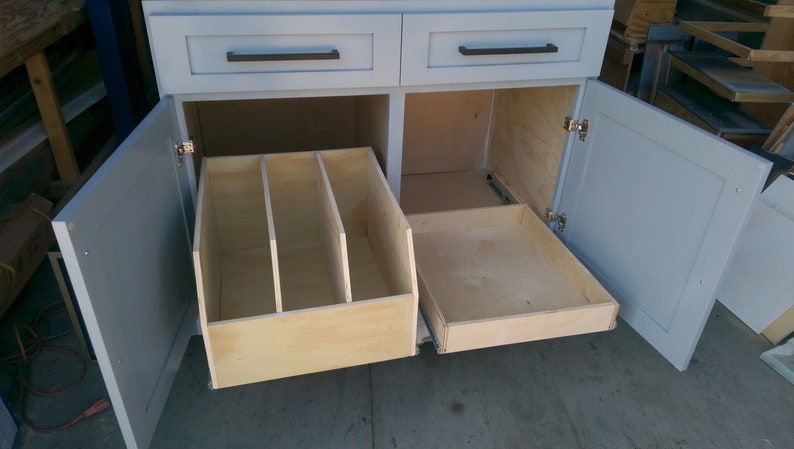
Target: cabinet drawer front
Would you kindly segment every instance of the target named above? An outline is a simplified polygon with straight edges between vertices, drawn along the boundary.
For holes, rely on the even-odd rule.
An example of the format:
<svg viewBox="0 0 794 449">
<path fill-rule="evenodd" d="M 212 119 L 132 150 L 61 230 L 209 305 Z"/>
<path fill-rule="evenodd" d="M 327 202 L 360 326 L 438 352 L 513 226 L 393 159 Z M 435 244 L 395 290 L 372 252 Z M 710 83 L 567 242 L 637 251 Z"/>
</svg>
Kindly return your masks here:
<svg viewBox="0 0 794 449">
<path fill-rule="evenodd" d="M 607 10 L 588 11 L 555 11 L 500 13 L 410 14 L 404 16 L 401 84 L 410 85 L 505 81 L 598 76 L 606 43 L 612 12 Z"/>
<path fill-rule="evenodd" d="M 399 83 L 400 15 L 392 14 L 370 15 L 331 15 L 240 15 L 218 16 L 154 15 L 149 17 L 150 38 L 161 95 L 187 93 L 224 92 L 390 86 Z"/>
</svg>

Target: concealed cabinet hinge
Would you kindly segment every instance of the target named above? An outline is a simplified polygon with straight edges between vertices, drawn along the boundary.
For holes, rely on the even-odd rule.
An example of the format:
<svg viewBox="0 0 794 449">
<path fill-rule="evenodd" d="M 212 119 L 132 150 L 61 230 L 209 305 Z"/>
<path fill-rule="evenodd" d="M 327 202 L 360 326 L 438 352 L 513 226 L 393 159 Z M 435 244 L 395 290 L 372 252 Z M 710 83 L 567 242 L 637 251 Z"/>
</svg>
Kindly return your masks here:
<svg viewBox="0 0 794 449">
<path fill-rule="evenodd" d="M 573 120 L 570 116 L 566 116 L 564 122 L 564 129 L 570 132 L 578 132 L 580 141 L 586 141 L 589 125 L 589 121 L 585 119 L 586 120 L 579 121 Z"/>
<path fill-rule="evenodd" d="M 194 145 L 192 140 L 189 140 L 180 142 L 174 144 L 174 147 L 177 154 L 178 162 L 178 167 L 183 167 L 183 157 L 186 153 L 190 154 L 194 153 Z"/>
<path fill-rule="evenodd" d="M 564 232 L 565 230 L 567 219 L 567 214 L 563 213 L 562 214 L 558 214 L 554 212 L 547 208 L 544 219 L 545 218 L 546 223 L 557 222 L 557 227 L 560 232 Z"/>
</svg>

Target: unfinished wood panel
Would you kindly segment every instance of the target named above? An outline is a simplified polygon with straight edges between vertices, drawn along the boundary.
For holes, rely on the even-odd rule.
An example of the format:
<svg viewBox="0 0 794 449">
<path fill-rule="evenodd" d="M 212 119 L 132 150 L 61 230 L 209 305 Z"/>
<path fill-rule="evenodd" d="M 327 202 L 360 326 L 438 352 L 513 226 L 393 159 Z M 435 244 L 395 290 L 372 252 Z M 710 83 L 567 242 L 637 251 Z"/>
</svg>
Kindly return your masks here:
<svg viewBox="0 0 794 449">
<path fill-rule="evenodd" d="M 681 30 L 736 55 L 740 58 L 749 61 L 755 60 L 750 58 L 752 49 L 720 34 L 715 33 L 713 28 L 706 22 L 690 22 L 682 21 L 680 24 Z M 752 31 L 757 32 L 766 31 L 768 24 L 744 23 L 739 22 L 740 27 L 725 27 L 724 25 L 720 31 L 735 31 L 739 32 Z M 749 30 L 747 25 L 752 25 L 755 29 Z M 740 28 L 738 29 L 724 29 L 726 28 Z"/>
<path fill-rule="evenodd" d="M 368 150 L 363 148 L 340 151 L 329 151 L 321 152 L 323 163 L 326 169 L 337 203 L 339 211 L 345 230 L 349 236 L 367 236 L 367 231 L 369 188 L 369 181 L 368 174 L 370 161 L 367 155 Z"/>
<path fill-rule="evenodd" d="M 735 143 L 751 144 L 759 144 L 765 139 L 769 132 L 763 125 L 741 110 L 737 104 L 703 91 L 696 86 L 671 84 L 660 86 L 654 102 L 655 106 L 672 114 L 709 132 Z"/>
<path fill-rule="evenodd" d="M 485 168 L 487 144 L 493 99 L 493 90 L 477 91 L 420 93 L 406 95 L 402 171 L 402 175 L 470 170 Z"/>
<path fill-rule="evenodd" d="M 769 30 L 766 34 L 760 48 L 762 50 L 785 50 L 794 51 L 794 18 L 784 17 L 773 17 L 770 21 Z M 794 65 L 785 63 L 759 63 L 754 66 L 754 71 L 789 89 L 794 91 Z M 760 105 L 756 104 L 745 104 L 742 108 L 772 129 L 786 109 L 787 105 L 779 104 Z M 776 5 L 794 7 L 794 0 L 778 0 Z"/>
<path fill-rule="evenodd" d="M 772 153 L 779 153 L 783 148 L 794 129 L 794 103 L 792 103 L 781 116 L 768 138 L 762 146 L 763 149 Z"/>
<path fill-rule="evenodd" d="M 470 210 L 408 216 L 415 231 L 416 261 L 423 284 L 420 289 L 423 310 L 430 311 L 430 320 L 433 325 L 437 335 L 446 335 L 446 340 L 442 340 L 442 353 L 563 335 L 610 329 L 617 314 L 617 304 L 606 291 L 537 217 L 522 204 Z M 559 313 L 569 314 L 573 324 L 564 326 L 540 325 L 550 317 Z M 522 329 L 522 325 L 517 323 L 531 324 L 530 329 Z M 498 331 L 501 322 L 507 323 L 503 331 Z M 493 335 L 480 335 L 483 328 Z M 548 323 L 558 323 L 554 318 Z"/>
<path fill-rule="evenodd" d="M 197 205 L 193 253 L 194 263 L 197 268 L 195 272 L 198 286 L 198 298 L 202 320 L 202 331 L 206 323 L 220 320 L 221 288 L 221 257 L 222 247 L 220 239 L 211 187 L 212 181 L 207 175 L 207 165 L 202 164 L 202 182 L 197 193 Z"/>
<path fill-rule="evenodd" d="M 439 232 L 417 232 L 414 238 L 416 245 L 416 256 L 421 270 L 435 301 L 444 312 L 445 319 L 449 322 L 460 322 L 481 320 L 586 304 L 587 300 L 568 282 L 555 264 L 548 260 L 546 252 L 527 236 L 527 231 L 521 226 L 521 217 L 501 217 L 494 226 L 478 226 L 468 223 L 464 229 L 454 224 Z M 479 211 L 499 216 L 499 208 L 487 212 Z M 523 207 L 508 208 L 520 212 L 524 211 Z M 454 214 L 449 218 L 462 219 Z"/>
<path fill-rule="evenodd" d="M 355 98 L 355 146 L 364 147 L 371 147 L 382 167 L 386 166 L 387 153 L 389 150 L 389 102 L 390 100 L 388 95 L 374 95 L 372 96 L 363 96 Z"/>
<path fill-rule="evenodd" d="M 2 38 L 0 42 L 0 78 L 21 64 L 32 55 L 42 52 L 49 46 L 76 28 L 87 20 L 84 0 L 64 0 L 55 2 L 48 0 L 5 0 L 0 9 L 0 27 Z"/>
<path fill-rule="evenodd" d="M 380 296 L 407 293 L 415 290 L 410 265 L 391 264 L 392 259 L 412 258 L 408 246 L 407 224 L 388 187 L 378 164 L 370 147 L 340 151 L 325 151 L 320 153 L 327 172 L 346 231 L 349 226 L 357 231 L 348 233 L 348 250 L 350 264 L 353 300 L 373 298 L 378 291 Z M 384 261 L 399 269 L 397 273 L 389 273 Z M 372 233 L 372 226 L 378 228 L 378 232 Z M 370 226 L 373 215 L 377 220 Z M 393 253 L 386 257 L 382 253 Z M 387 224 L 388 220 L 398 220 Z"/>
<path fill-rule="evenodd" d="M 560 162 L 568 134 L 562 127 L 564 117 L 571 114 L 577 90 L 575 86 L 498 90 L 495 101 L 493 126 L 488 157 L 489 165 L 526 203 L 538 216 L 542 216 L 547 208 L 552 204 Z"/>
<path fill-rule="evenodd" d="M 784 87 L 753 71 L 740 66 L 730 61 L 725 57 L 708 54 L 677 53 L 670 56 L 670 65 L 696 80 L 720 96 L 734 102 L 752 102 L 789 103 L 794 101 L 794 93 Z"/>
<path fill-rule="evenodd" d="M 677 0 L 616 0 L 614 20 L 619 26 L 613 25 L 613 28 L 617 28 L 622 36 L 633 41 L 638 44 L 644 43 L 647 38 L 647 34 L 649 26 L 655 24 L 668 24 L 672 23 L 675 12 Z"/>
<path fill-rule="evenodd" d="M 277 313 L 273 269 L 270 247 L 265 247 L 222 252 L 221 258 L 221 291 L 220 320 L 225 320 Z"/>
<path fill-rule="evenodd" d="M 207 328 L 214 347 L 212 363 L 215 367 L 216 375 L 213 385 L 218 388 L 383 361 L 413 355 L 415 347 L 396 343 L 415 340 L 415 327 L 403 325 L 415 317 L 415 302 L 412 293 L 383 299 L 343 304 L 312 311 L 311 313 L 288 312 L 257 319 L 248 319 L 214 324 Z"/>
<path fill-rule="evenodd" d="M 336 303 L 333 298 L 330 272 L 323 249 L 318 240 L 316 240 L 302 245 L 279 245 L 278 259 L 283 309 L 285 312 L 332 305 Z"/>
<path fill-rule="evenodd" d="M 769 24 L 763 23 L 721 22 L 691 22 L 681 21 L 681 30 L 734 54 L 746 61 L 757 62 L 784 62 L 789 63 L 794 62 L 794 51 L 788 51 L 781 49 L 754 49 L 722 35 L 718 32 L 768 32 Z"/>
<path fill-rule="evenodd" d="M 620 90 L 627 91 L 628 84 L 635 55 L 644 53 L 644 49 L 634 47 L 619 37 L 610 34 L 608 41 L 601 70 L 598 79 Z"/>
<path fill-rule="evenodd" d="M 205 174 L 210 180 L 209 184 L 214 203 L 221 244 L 224 251 L 265 247 L 269 247 L 269 240 L 260 163 L 258 156 L 232 157 L 210 159 L 206 162 L 207 170 Z"/>
<path fill-rule="evenodd" d="M 264 156 L 260 156 L 260 166 L 266 212 L 267 226 L 269 238 L 270 254 L 270 258 L 273 276 L 273 288 L 276 312 L 283 312 L 283 306 L 281 294 L 280 273 L 278 265 L 278 255 L 277 242 L 271 199 L 270 200 L 269 182 L 267 176 L 267 170 Z"/>
<path fill-rule="evenodd" d="M 320 239 L 327 266 L 329 270 L 333 297 L 335 301 L 340 303 L 352 301 L 350 275 L 348 262 L 347 243 L 345 231 L 339 213 L 331 186 L 319 153 L 315 153 L 317 165 L 317 177 L 318 199 L 320 212 L 319 217 Z"/>
<path fill-rule="evenodd" d="M 318 206 L 316 162 L 314 153 L 308 152 L 265 156 L 271 203 L 273 208 L 273 214 L 279 247 L 319 242 L 319 210 Z"/>
<path fill-rule="evenodd" d="M 774 344 L 777 344 L 794 332 L 794 306 L 785 312 L 771 324 L 762 332 L 762 335 Z"/>
<path fill-rule="evenodd" d="M 45 131 L 50 144 L 60 178 L 67 181 L 76 180 L 80 174 L 58 97 L 46 57 L 43 52 L 32 56 L 25 61 L 27 71 Z"/>
<path fill-rule="evenodd" d="M 320 237 L 320 201 L 318 197 L 317 174 L 317 164 L 314 152 L 265 155 L 271 203 L 278 246 L 278 259 L 283 310 L 287 311 L 333 304 L 331 275 Z"/>
<path fill-rule="evenodd" d="M 351 237 L 347 239 L 352 300 L 357 301 L 385 297 L 390 295 L 380 267 L 372 251 L 368 237 Z"/>
<path fill-rule="evenodd" d="M 197 223 L 199 269 L 208 280 L 208 287 L 213 289 L 212 302 L 208 293 L 202 308 L 206 310 L 206 318 L 208 322 L 277 312 L 278 298 L 275 281 L 278 270 L 273 264 L 271 254 L 272 235 L 268 228 L 266 196 L 260 157 L 248 157 L 209 159 L 204 163 L 199 199 L 199 219 Z"/>
<path fill-rule="evenodd" d="M 213 200 L 211 194 L 211 181 L 206 174 L 206 164 L 202 164 L 201 169 L 202 176 L 197 195 L 197 202 L 196 219 L 194 231 L 193 254 L 194 272 L 196 279 L 200 326 L 208 358 L 212 358 L 212 346 L 207 327 L 208 323 L 220 320 L 221 292 L 221 246 Z M 210 365 L 211 379 L 216 377 L 214 366 Z"/>
<path fill-rule="evenodd" d="M 219 156 L 237 154 L 249 154 L 272 153 L 335 148 L 348 148 L 356 146 L 355 97 L 320 97 L 258 100 L 212 101 L 198 102 L 197 107 L 205 156 Z"/>
<path fill-rule="evenodd" d="M 794 18 L 794 6 L 778 5 L 770 5 L 765 8 L 763 15 L 767 17 L 793 18 Z"/>
<path fill-rule="evenodd" d="M 369 181 L 368 236 L 373 252 L 381 267 L 387 286 L 392 294 L 400 294 L 410 292 L 416 292 L 416 284 L 413 240 L 410 226 L 400 210 L 399 206 L 375 160 L 374 155 L 369 153 L 370 162 L 368 172 Z"/>
<path fill-rule="evenodd" d="M 487 180 L 488 172 L 484 170 L 441 173 L 402 176 L 400 204 L 404 213 L 408 214 L 492 206 L 497 206 L 503 204 L 501 197 L 490 187 Z"/>
<path fill-rule="evenodd" d="M 447 343 L 443 352 L 448 353 L 524 342 L 604 331 L 611 329 L 614 322 L 615 313 L 614 308 L 594 306 L 586 306 L 579 308 L 549 311 L 548 313 L 534 314 L 462 324 L 451 324 L 447 331 Z"/>
</svg>

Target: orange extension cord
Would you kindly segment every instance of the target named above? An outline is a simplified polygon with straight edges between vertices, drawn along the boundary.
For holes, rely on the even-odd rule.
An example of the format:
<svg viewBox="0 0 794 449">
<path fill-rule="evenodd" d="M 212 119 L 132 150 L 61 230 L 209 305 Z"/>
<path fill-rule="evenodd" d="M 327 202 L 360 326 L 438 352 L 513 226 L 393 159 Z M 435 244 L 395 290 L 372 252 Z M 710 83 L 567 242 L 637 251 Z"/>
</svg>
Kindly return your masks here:
<svg viewBox="0 0 794 449">
<path fill-rule="evenodd" d="M 11 355 L 0 357 L 0 365 L 16 365 L 16 377 L 19 387 L 19 397 L 18 401 L 22 403 L 22 416 L 28 426 L 33 430 L 39 432 L 53 432 L 63 430 L 109 407 L 111 403 L 107 397 L 101 399 L 66 423 L 52 427 L 44 427 L 36 425 L 28 416 L 25 398 L 26 393 L 47 397 L 59 396 L 75 389 L 84 380 L 86 369 L 85 362 L 81 356 L 74 351 L 56 346 L 44 345 L 43 342 L 69 334 L 71 330 L 58 334 L 45 337 L 40 337 L 34 329 L 42 319 L 66 310 L 63 300 L 59 300 L 44 307 L 30 325 L 18 322 L 14 323 L 14 333 L 19 352 Z M 44 350 L 65 354 L 79 361 L 80 373 L 76 380 L 61 390 L 53 391 L 43 391 L 32 387 L 25 378 L 22 372 L 22 366 L 27 364 Z M 24 330 L 30 338 L 26 343 L 23 338 L 20 329 Z"/>
</svg>

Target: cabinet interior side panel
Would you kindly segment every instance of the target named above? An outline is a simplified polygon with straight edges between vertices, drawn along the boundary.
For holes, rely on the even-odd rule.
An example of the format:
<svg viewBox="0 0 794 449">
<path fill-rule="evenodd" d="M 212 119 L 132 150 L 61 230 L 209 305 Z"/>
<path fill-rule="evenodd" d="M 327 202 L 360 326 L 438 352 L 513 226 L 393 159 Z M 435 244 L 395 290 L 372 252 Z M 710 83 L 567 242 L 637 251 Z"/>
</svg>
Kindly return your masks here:
<svg viewBox="0 0 794 449">
<path fill-rule="evenodd" d="M 368 96 L 356 97 L 355 108 L 355 146 L 372 148 L 382 167 L 384 166 L 387 159 L 389 130 L 389 95 L 379 95 L 377 96 Z"/>
<path fill-rule="evenodd" d="M 489 148 L 488 159 L 491 169 L 515 190 L 535 213 L 541 217 L 552 204 L 559 167 L 568 133 L 563 130 L 564 117 L 571 114 L 578 86 L 553 87 L 499 90 L 494 101 L 494 116 Z"/>
<path fill-rule="evenodd" d="M 404 175 L 472 170 L 486 168 L 486 159 L 485 154 L 487 145 L 494 91 L 490 90 L 472 91 L 420 93 L 406 95 L 402 173 Z"/>
<path fill-rule="evenodd" d="M 215 156 L 270 153 L 356 147 L 355 97 L 323 97 L 319 98 L 296 98 L 259 100 L 205 101 L 196 103 L 196 114 L 200 123 L 202 150 L 206 156 Z"/>
</svg>

